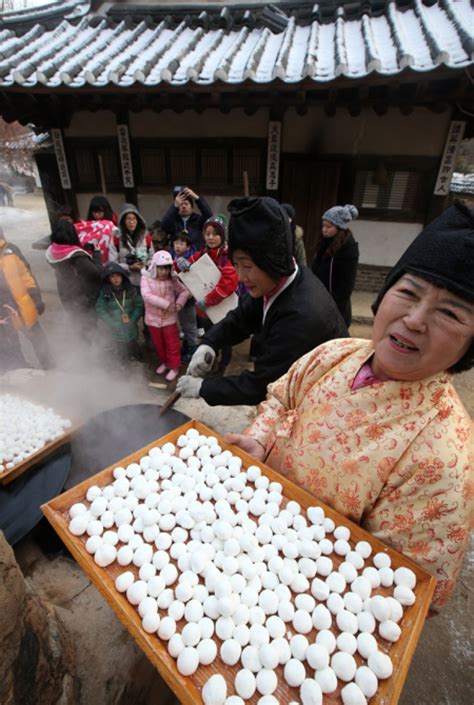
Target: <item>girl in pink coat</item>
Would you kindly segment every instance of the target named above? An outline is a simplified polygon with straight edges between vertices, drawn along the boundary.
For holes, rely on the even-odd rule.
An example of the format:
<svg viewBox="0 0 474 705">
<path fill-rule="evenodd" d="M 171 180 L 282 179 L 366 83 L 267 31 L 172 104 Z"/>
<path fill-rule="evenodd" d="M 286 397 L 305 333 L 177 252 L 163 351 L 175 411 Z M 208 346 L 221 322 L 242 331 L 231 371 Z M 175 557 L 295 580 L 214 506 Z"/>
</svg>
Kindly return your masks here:
<svg viewBox="0 0 474 705">
<path fill-rule="evenodd" d="M 172 274 L 172 258 L 169 252 L 161 250 L 154 254 L 150 267 L 141 280 L 141 292 L 145 307 L 145 322 L 149 329 L 151 338 L 161 364 L 156 370 L 157 374 L 163 374 L 168 368 L 167 381 L 173 381 L 177 376 L 181 362 L 179 334 L 177 324 L 177 314 L 183 307 L 189 295 L 187 290 L 177 277 Z"/>
</svg>

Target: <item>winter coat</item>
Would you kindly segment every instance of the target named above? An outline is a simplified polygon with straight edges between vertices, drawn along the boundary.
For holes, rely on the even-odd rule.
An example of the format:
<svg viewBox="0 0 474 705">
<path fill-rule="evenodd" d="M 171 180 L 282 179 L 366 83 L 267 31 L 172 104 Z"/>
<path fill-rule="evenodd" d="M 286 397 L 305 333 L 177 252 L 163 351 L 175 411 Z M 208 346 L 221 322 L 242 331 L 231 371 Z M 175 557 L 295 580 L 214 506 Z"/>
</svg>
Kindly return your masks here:
<svg viewBox="0 0 474 705">
<path fill-rule="evenodd" d="M 307 262 L 306 253 L 303 239 L 304 235 L 303 229 L 298 225 L 296 225 L 295 230 L 295 246 L 294 250 L 295 256 L 296 261 L 299 266 L 306 266 Z"/>
<path fill-rule="evenodd" d="M 117 242 L 119 230 L 111 220 L 96 220 L 82 221 L 82 220 L 74 223 L 75 228 L 79 238 L 80 243 L 82 247 L 91 242 L 97 244 L 101 251 L 102 264 L 106 264 L 109 260 L 111 247 L 113 242 Z"/>
<path fill-rule="evenodd" d="M 473 453 L 471 420 L 454 388 L 449 373 L 441 372 L 426 379 L 412 382 L 388 380 L 354 389 L 353 384 L 360 369 L 374 354 L 373 342 L 366 340 L 352 339 L 329 342 L 299 359 L 286 374 L 270 387 L 267 399 L 260 407 L 258 416 L 246 432 L 267 448 L 266 463 L 329 506 L 417 563 L 436 577 L 437 585 L 433 600 L 433 607 L 442 607 L 453 589 L 471 527 L 473 507 L 472 481 Z"/>
<path fill-rule="evenodd" d="M 347 326 L 351 325 L 352 315 L 351 302 L 350 298 L 354 288 L 359 257 L 359 247 L 351 233 L 348 238 L 334 256 L 330 257 L 324 254 L 331 242 L 330 238 L 323 242 L 323 247 L 314 259 L 312 266 L 313 273 L 320 279 L 334 299 Z"/>
<path fill-rule="evenodd" d="M 23 256 L 17 247 L 11 245 L 4 240 L 0 238 L 0 271 L 15 303 L 18 315 L 14 316 L 13 323 L 16 328 L 30 328 L 38 322 L 38 306 L 43 306 L 41 292 L 35 279 L 26 265 Z"/>
<path fill-rule="evenodd" d="M 140 283 L 142 272 L 130 270 L 129 264 L 127 260 L 133 255 L 147 266 L 154 252 L 151 237 L 147 232 L 147 227 L 143 218 L 136 207 L 132 204 L 125 204 L 119 215 L 119 224 L 120 235 L 112 241 L 109 253 L 109 261 L 114 261 L 119 263 L 128 274 L 131 282 L 135 287 L 140 287 Z M 138 220 L 137 231 L 134 235 L 134 239 L 128 232 L 125 226 L 125 216 L 130 213 L 135 214 Z"/>
<path fill-rule="evenodd" d="M 73 246 L 52 244 L 46 251 L 46 259 L 53 268 L 57 282 L 58 294 L 65 309 L 72 313 L 94 309 L 101 283 L 101 256 L 99 251 L 95 251 L 92 256 L 81 248 Z"/>
<path fill-rule="evenodd" d="M 206 296 L 204 300 L 206 307 L 213 306 L 218 304 L 237 290 L 238 284 L 238 276 L 236 271 L 229 258 L 227 245 L 225 244 L 221 247 L 212 249 L 205 247 L 190 257 L 188 261 L 191 265 L 198 260 L 206 253 L 218 268 L 221 274 L 221 277 L 216 285 Z"/>
<path fill-rule="evenodd" d="M 212 377 L 203 381 L 199 395 L 210 405 L 258 404 L 265 398 L 268 385 L 286 372 L 294 361 L 313 348 L 330 339 L 348 336 L 348 332 L 333 300 L 321 283 L 307 268 L 300 268 L 291 284 L 278 295 L 268 309 L 263 321 L 264 305 L 263 298 L 254 299 L 247 293 L 240 298 L 237 308 L 229 312 L 226 317 L 207 332 L 202 341 L 217 351 L 224 345 L 236 345 L 254 334 L 258 336 L 259 348 L 254 365 L 254 371 L 243 371 L 239 376 Z"/>
<path fill-rule="evenodd" d="M 185 222 L 179 213 L 179 211 L 173 203 L 167 210 L 161 221 L 161 226 L 170 236 L 172 240 L 181 232 L 186 231 L 190 238 L 193 246 L 198 250 L 202 248 L 204 244 L 202 229 L 206 220 L 212 216 L 212 211 L 206 200 L 200 196 L 195 202 L 200 211 L 200 215 L 194 212 L 190 215 L 189 219 Z"/>
<path fill-rule="evenodd" d="M 177 311 L 166 311 L 170 304 L 177 304 L 183 307 L 187 300 L 189 295 L 187 290 L 177 277 L 173 275 L 169 278 L 165 280 L 160 280 L 156 278 L 152 278 L 146 271 L 141 279 L 141 293 L 145 306 L 145 323 L 150 326 L 159 328 L 177 323 Z"/>
<path fill-rule="evenodd" d="M 138 339 L 139 333 L 137 324 L 144 312 L 144 307 L 142 299 L 135 287 L 131 284 L 127 274 L 121 266 L 116 263 L 109 263 L 104 270 L 102 277 L 103 284 L 96 305 L 96 310 L 99 318 L 105 322 L 111 331 L 114 341 L 127 343 Z M 124 279 L 121 287 L 117 289 L 106 281 L 111 273 L 120 273 Z M 123 321 L 124 312 L 128 317 L 128 322 Z"/>
</svg>

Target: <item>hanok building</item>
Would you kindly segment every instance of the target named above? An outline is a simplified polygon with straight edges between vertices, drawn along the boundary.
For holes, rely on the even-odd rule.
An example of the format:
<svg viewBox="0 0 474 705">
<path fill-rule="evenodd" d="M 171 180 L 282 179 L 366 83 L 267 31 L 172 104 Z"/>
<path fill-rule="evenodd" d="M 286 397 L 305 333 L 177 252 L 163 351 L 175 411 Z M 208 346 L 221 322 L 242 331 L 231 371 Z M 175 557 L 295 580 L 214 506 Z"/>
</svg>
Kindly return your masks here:
<svg viewBox="0 0 474 705">
<path fill-rule="evenodd" d="M 69 202 L 84 216 L 91 195 L 105 192 L 116 209 L 125 200 L 135 202 L 149 222 L 159 217 L 170 203 L 173 185 L 188 185 L 208 198 L 215 211 L 224 211 L 230 198 L 243 194 L 246 181 L 251 195 L 271 195 L 295 206 L 299 223 L 303 226 L 308 257 L 314 252 L 322 211 L 333 204 L 356 203 L 361 213 L 353 229 L 361 248 L 362 263 L 390 266 L 424 223 L 446 206 L 456 151 L 463 136 L 468 136 L 468 115 L 474 112 L 471 66 L 473 16 L 469 0 L 322 0 L 318 3 L 295 0 L 270 5 L 260 2 L 103 2 L 99 0 L 69 0 L 33 10 L 4 14 L 0 19 L 0 114 L 8 121 L 16 119 L 50 131 L 55 149 L 38 155 L 38 165 L 48 206 Z"/>
</svg>

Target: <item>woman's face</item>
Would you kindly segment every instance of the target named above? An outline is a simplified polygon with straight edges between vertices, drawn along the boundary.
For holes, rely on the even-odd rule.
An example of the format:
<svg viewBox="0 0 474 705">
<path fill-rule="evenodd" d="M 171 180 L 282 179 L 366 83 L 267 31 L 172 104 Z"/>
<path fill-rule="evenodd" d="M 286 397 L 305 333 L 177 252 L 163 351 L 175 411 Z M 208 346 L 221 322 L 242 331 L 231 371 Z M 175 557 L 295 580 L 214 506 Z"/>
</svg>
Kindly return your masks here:
<svg viewBox="0 0 474 705">
<path fill-rule="evenodd" d="M 259 298 L 268 294 L 274 289 L 277 283 L 271 276 L 257 266 L 248 254 L 241 250 L 236 250 L 233 254 L 233 264 L 237 272 L 239 280 L 247 287 L 248 292 L 252 298 Z"/>
<path fill-rule="evenodd" d="M 322 236 L 325 238 L 331 238 L 337 235 L 338 229 L 334 224 L 327 220 L 323 219 L 322 222 Z"/>
<path fill-rule="evenodd" d="M 383 298 L 375 317 L 373 329 L 373 339 L 375 350 L 373 361 L 373 371 L 381 379 L 394 379 L 404 381 L 414 381 L 421 380 L 441 371 L 448 369 L 462 357 L 468 349 L 474 336 L 474 305 L 445 289 L 441 289 L 429 283 L 421 277 L 407 273 L 389 289 Z"/>
<path fill-rule="evenodd" d="M 212 225 L 208 225 L 205 230 L 204 235 L 205 245 L 211 249 L 219 248 L 222 244 L 222 238 L 220 234 L 216 228 Z"/>
<path fill-rule="evenodd" d="M 129 232 L 134 232 L 138 224 L 138 220 L 135 214 L 133 213 L 128 213 L 125 217 L 124 222 L 126 227 Z"/>
<path fill-rule="evenodd" d="M 105 213 L 103 209 L 99 208 L 97 208 L 92 211 L 92 216 L 94 220 L 100 220 L 104 219 L 104 217 Z"/>
</svg>

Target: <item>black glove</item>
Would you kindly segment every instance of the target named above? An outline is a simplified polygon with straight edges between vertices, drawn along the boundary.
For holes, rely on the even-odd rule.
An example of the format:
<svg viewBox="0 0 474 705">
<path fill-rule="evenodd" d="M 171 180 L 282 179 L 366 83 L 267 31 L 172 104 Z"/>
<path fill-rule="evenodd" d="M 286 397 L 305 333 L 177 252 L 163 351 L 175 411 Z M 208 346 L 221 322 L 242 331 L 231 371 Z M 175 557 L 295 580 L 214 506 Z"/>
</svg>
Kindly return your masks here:
<svg viewBox="0 0 474 705">
<path fill-rule="evenodd" d="M 40 302 L 36 304 L 37 311 L 40 316 L 44 313 L 45 309 L 45 305 L 43 301 L 41 300 Z"/>
</svg>

